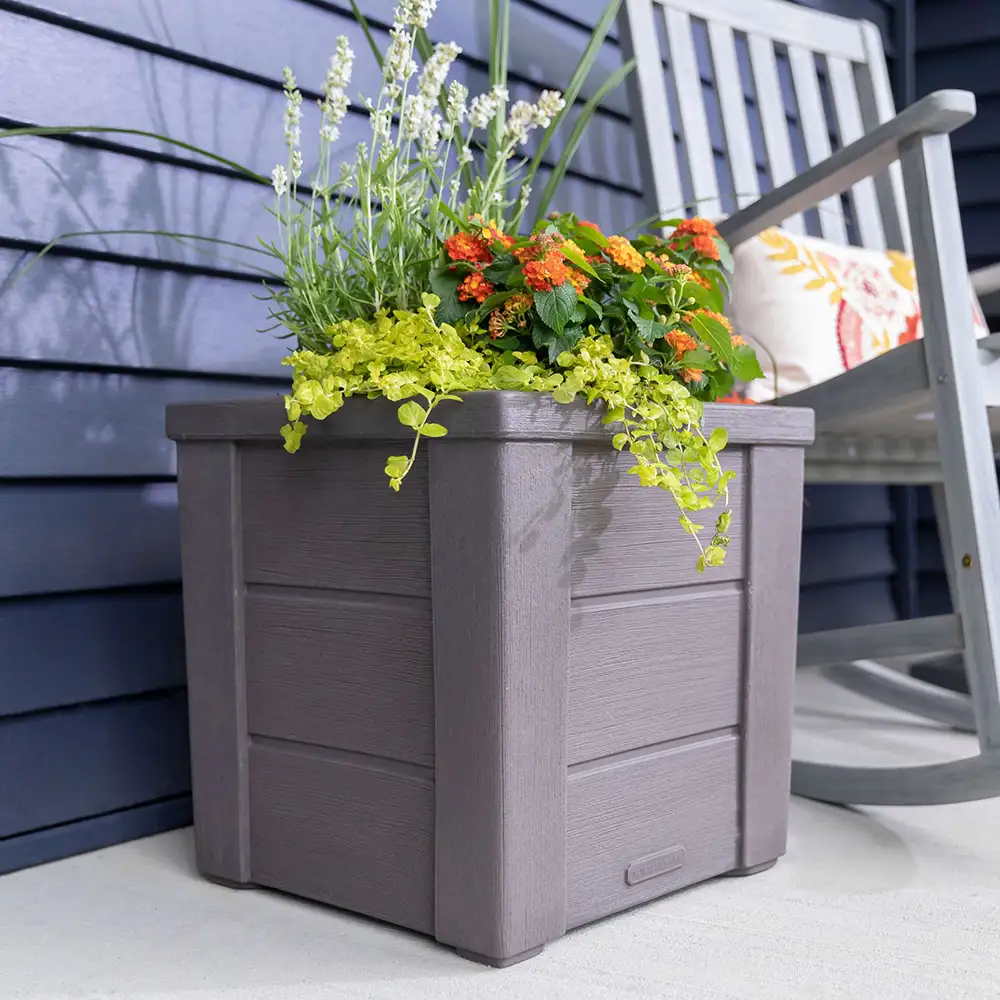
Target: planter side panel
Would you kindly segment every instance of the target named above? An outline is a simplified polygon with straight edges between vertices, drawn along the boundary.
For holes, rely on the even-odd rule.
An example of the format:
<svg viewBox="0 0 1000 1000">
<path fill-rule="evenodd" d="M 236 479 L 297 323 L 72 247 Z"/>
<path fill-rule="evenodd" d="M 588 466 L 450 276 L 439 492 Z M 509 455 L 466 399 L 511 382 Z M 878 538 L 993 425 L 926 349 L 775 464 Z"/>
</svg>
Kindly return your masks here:
<svg viewBox="0 0 1000 1000">
<path fill-rule="evenodd" d="M 681 745 L 642 756 L 629 755 L 602 763 L 570 770 L 567 794 L 567 927 L 577 926 L 726 872 L 736 866 L 738 831 L 737 786 L 739 739 L 734 735 L 726 735 L 704 742 Z"/>
<path fill-rule="evenodd" d="M 641 486 L 636 476 L 627 473 L 635 461 L 629 453 L 615 453 L 607 442 L 574 447 L 572 594 L 574 598 L 652 590 L 706 583 L 708 576 L 696 573 L 697 548 L 693 540 L 678 527 L 678 513 L 672 499 L 659 489 Z M 744 551 L 745 449 L 731 449 L 721 455 L 723 469 L 736 471 L 736 479 L 729 485 L 732 512 L 731 543 L 724 566 L 713 570 L 710 579 L 716 583 L 741 579 L 744 574 Z M 714 511 L 708 510 L 695 520 L 709 521 Z"/>
<path fill-rule="evenodd" d="M 317 591 L 308 594 L 251 588 L 246 599 L 248 728 L 251 733 L 431 766 L 434 759 L 434 718 L 430 602 L 425 600 Z"/>
<path fill-rule="evenodd" d="M 292 749 L 264 744 L 258 739 L 250 747 L 250 841 L 254 880 L 258 883 L 351 910 L 429 934 L 434 933 L 434 788 L 431 770 L 358 759 L 352 755 L 300 747 Z"/>
<path fill-rule="evenodd" d="M 737 725 L 740 721 L 741 699 L 743 590 L 741 584 L 733 583 L 616 598 L 577 599 L 573 604 L 569 688 L 568 757 L 570 765 L 621 752 Z M 661 504 L 670 501 L 659 494 Z"/>
<path fill-rule="evenodd" d="M 290 456 L 278 445 L 248 445 L 241 448 L 244 475 L 243 507 L 245 580 L 252 583 L 422 597 L 430 596 L 430 554 L 426 449 L 421 454 L 398 494 L 390 490 L 383 466 L 394 445 L 387 443 L 371 445 L 303 447 L 299 453 Z"/>
</svg>

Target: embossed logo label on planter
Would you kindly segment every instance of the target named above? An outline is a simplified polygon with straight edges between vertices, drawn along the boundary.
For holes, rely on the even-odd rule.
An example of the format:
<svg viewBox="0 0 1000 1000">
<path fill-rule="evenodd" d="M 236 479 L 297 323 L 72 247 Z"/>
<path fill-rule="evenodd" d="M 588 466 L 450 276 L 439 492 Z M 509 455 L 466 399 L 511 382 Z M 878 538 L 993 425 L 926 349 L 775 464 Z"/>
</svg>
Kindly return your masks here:
<svg viewBox="0 0 1000 1000">
<path fill-rule="evenodd" d="M 627 867 L 625 875 L 627 884 L 634 885 L 677 870 L 685 865 L 686 853 L 683 846 L 675 846 L 663 852 L 634 861 Z"/>
</svg>

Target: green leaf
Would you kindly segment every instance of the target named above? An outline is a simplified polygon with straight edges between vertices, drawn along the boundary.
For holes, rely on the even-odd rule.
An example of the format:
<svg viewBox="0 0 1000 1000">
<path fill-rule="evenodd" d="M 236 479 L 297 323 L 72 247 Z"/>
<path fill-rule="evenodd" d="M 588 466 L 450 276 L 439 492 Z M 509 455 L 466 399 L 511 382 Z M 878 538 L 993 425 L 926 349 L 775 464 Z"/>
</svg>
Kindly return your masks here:
<svg viewBox="0 0 1000 1000">
<path fill-rule="evenodd" d="M 720 237 L 712 237 L 720 255 L 720 262 L 727 272 L 733 273 L 735 265 L 730 249 L 724 240 Z"/>
<path fill-rule="evenodd" d="M 572 350 L 584 334 L 583 326 L 568 326 L 562 332 L 558 333 L 542 324 L 535 324 L 532 333 L 532 339 L 537 349 L 547 349 L 549 364 L 556 364 L 561 354 Z"/>
<path fill-rule="evenodd" d="M 704 370 L 714 367 L 716 359 L 709 351 L 702 349 L 695 349 L 684 354 L 680 361 L 685 368 L 695 368 Z"/>
<path fill-rule="evenodd" d="M 682 287 L 682 298 L 693 298 L 698 305 L 710 311 L 722 314 L 724 307 L 722 294 L 716 289 L 707 289 L 697 282 L 689 281 Z"/>
<path fill-rule="evenodd" d="M 679 217 L 665 220 L 658 220 L 650 223 L 650 228 L 654 229 L 675 228 L 685 219 Z"/>
<path fill-rule="evenodd" d="M 528 382 L 529 376 L 519 367 L 512 365 L 504 365 L 499 367 L 493 376 L 493 382 L 497 389 L 510 390 L 523 389 Z"/>
<path fill-rule="evenodd" d="M 592 255 L 599 253 L 608 246 L 608 239 L 603 234 L 588 226 L 579 225 L 572 230 L 571 235 L 572 240 L 585 249 L 589 249 Z M 596 268 L 599 278 L 601 272 Z M 610 265 L 608 267 L 610 273 Z"/>
<path fill-rule="evenodd" d="M 406 474 L 409 464 L 409 460 L 408 456 L 390 456 L 384 470 L 386 475 L 393 479 L 400 479 Z"/>
<path fill-rule="evenodd" d="M 763 377 L 763 372 L 755 352 L 749 345 L 740 345 L 735 348 L 730 363 L 730 368 L 734 377 L 741 382 L 749 382 Z"/>
<path fill-rule="evenodd" d="M 435 423 L 425 423 L 420 429 L 421 435 L 433 438 L 438 438 L 446 436 L 447 430 L 443 425 Z"/>
<path fill-rule="evenodd" d="M 735 380 L 731 372 L 724 369 L 720 368 L 709 372 L 708 377 L 708 398 L 713 401 L 728 396 L 731 392 L 733 388 Z"/>
<path fill-rule="evenodd" d="M 694 314 L 690 318 L 690 324 L 705 343 L 719 356 L 727 361 L 731 361 L 734 355 L 734 351 L 729 330 L 720 322 L 702 315 Z"/>
<path fill-rule="evenodd" d="M 534 296 L 534 305 L 540 319 L 557 334 L 561 334 L 572 316 L 577 303 L 577 294 L 575 289 L 568 281 L 550 291 L 542 292 L 536 292 Z"/>
<path fill-rule="evenodd" d="M 728 443 L 728 433 L 725 428 L 719 427 L 713 430 L 709 438 L 709 446 L 713 453 L 718 453 L 724 449 Z"/>
<path fill-rule="evenodd" d="M 602 306 L 597 302 L 585 296 L 582 296 L 579 301 L 583 305 L 597 318 L 599 319 L 603 318 L 604 312 Z"/>
<path fill-rule="evenodd" d="M 498 306 L 517 293 L 514 291 L 505 291 L 495 293 L 487 297 L 479 307 L 482 312 L 490 312 Z"/>
<path fill-rule="evenodd" d="M 513 256 L 509 254 L 499 254 L 494 259 L 492 263 L 483 270 L 483 276 L 493 284 L 502 284 L 506 283 L 511 273 L 517 265 Z"/>
<path fill-rule="evenodd" d="M 426 411 L 420 404 L 414 401 L 409 401 L 401 406 L 398 412 L 398 418 L 400 423 L 411 428 L 417 429 L 426 417 Z"/>
<path fill-rule="evenodd" d="M 460 322 L 472 311 L 469 305 L 460 301 L 458 297 L 458 288 L 464 276 L 461 272 L 450 270 L 449 266 L 439 266 L 431 270 L 430 277 L 430 283 L 433 293 L 439 297 L 441 301 L 435 312 L 435 317 L 438 323 L 454 324 Z"/>
<path fill-rule="evenodd" d="M 573 249 L 564 246 L 562 249 L 564 256 L 579 270 L 591 277 L 596 279 L 598 277 L 597 273 L 584 256 Z"/>
<path fill-rule="evenodd" d="M 635 316 L 634 320 L 637 330 L 644 343 L 651 344 L 656 340 L 666 336 L 670 332 L 670 328 L 666 324 L 655 318 L 648 318 L 640 316 Z"/>
<path fill-rule="evenodd" d="M 502 351 L 513 350 L 522 346 L 520 338 L 513 335 L 490 341 L 489 346 Z"/>
<path fill-rule="evenodd" d="M 628 435 L 624 433 L 616 433 L 612 440 L 612 445 L 616 451 L 622 451 L 628 443 Z"/>
</svg>

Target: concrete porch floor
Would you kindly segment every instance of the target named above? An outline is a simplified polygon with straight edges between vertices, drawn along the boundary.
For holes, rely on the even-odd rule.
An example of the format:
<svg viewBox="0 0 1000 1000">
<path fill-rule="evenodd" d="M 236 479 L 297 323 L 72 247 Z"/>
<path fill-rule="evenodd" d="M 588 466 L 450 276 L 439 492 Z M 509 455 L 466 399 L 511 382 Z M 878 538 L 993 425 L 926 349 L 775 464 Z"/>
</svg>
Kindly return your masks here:
<svg viewBox="0 0 1000 1000">
<path fill-rule="evenodd" d="M 0 878 L 0 999 L 119 998 L 130 1000 L 362 1000 L 604 1000 L 658 998 L 684 1000 L 925 1000 L 999 1000 L 1000 983 L 1000 800 L 948 807 L 849 810 L 793 799 L 788 855 L 774 870 L 745 880 L 716 880 L 571 933 L 533 960 L 504 972 L 479 968 L 422 937 L 276 893 L 230 891 L 204 882 L 194 872 L 191 830 L 178 831 Z M 974 752 L 973 740 L 868 704 L 807 674 L 800 682 L 797 751 L 812 758 L 874 763 L 935 761 Z"/>
</svg>

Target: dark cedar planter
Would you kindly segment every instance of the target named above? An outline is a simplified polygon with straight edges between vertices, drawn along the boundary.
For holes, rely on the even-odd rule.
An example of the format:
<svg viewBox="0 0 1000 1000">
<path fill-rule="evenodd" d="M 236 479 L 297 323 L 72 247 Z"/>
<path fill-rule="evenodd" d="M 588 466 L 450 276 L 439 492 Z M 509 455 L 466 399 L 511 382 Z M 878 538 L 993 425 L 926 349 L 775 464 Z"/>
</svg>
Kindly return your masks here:
<svg viewBox="0 0 1000 1000">
<path fill-rule="evenodd" d="M 697 575 L 695 545 L 678 527 L 671 499 L 625 474 L 632 457 L 615 453 L 595 411 L 533 394 L 488 392 L 441 411 L 450 436 L 422 444 L 419 462 L 396 495 L 382 473 L 386 458 L 411 447 L 411 432 L 396 421 L 397 404 L 360 400 L 310 430 L 299 454 L 286 455 L 276 431 L 284 419 L 280 399 L 170 407 L 167 427 L 178 448 L 196 838 L 200 871 L 218 881 L 278 888 L 421 931 L 477 960 L 501 965 L 527 957 L 573 927 L 715 876 L 768 868 L 786 849 L 804 447 L 812 438 L 812 412 L 753 406 L 708 407 L 705 424 L 731 430 L 723 462 L 734 469 L 732 544 L 725 567 Z"/>
</svg>

